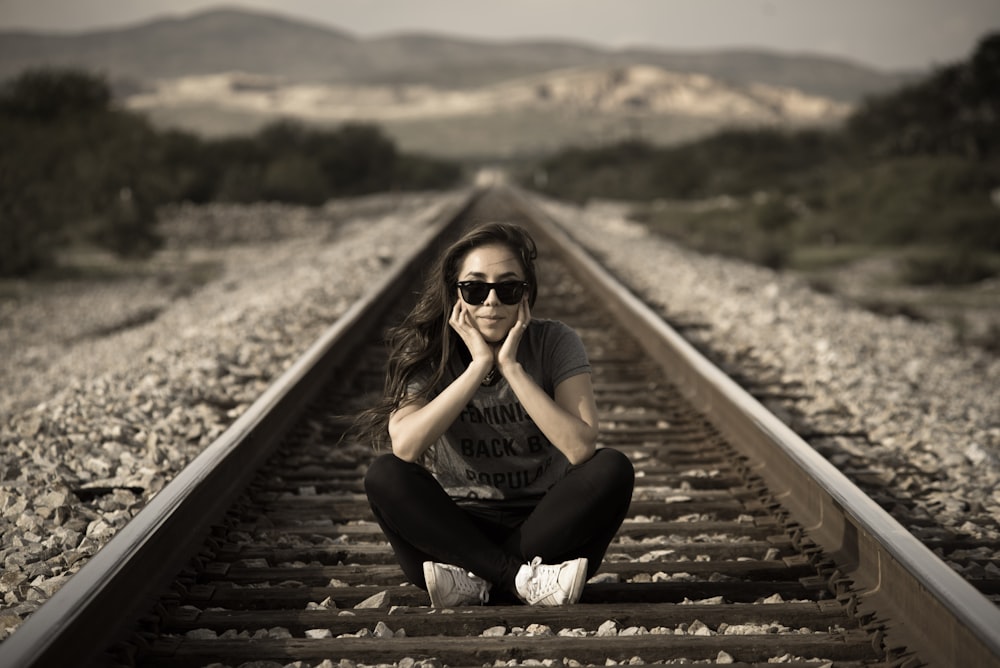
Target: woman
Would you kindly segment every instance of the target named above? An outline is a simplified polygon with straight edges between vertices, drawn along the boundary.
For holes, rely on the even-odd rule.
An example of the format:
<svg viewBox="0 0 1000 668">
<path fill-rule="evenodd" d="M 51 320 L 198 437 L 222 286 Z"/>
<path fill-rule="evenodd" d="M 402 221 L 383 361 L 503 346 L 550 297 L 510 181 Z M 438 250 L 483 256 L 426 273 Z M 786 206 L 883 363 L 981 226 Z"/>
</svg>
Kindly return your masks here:
<svg viewBox="0 0 1000 668">
<path fill-rule="evenodd" d="M 383 402 L 368 413 L 376 446 L 388 440 L 392 451 L 374 459 L 364 480 L 369 502 L 409 581 L 426 589 L 434 607 L 519 601 L 536 606 L 578 602 L 585 582 L 597 570 L 629 507 L 634 480 L 632 464 L 620 451 L 596 448 L 598 419 L 587 356 L 577 333 L 561 322 L 530 318 L 538 288 L 535 270 L 536 247 L 530 236 L 517 225 L 498 223 L 476 227 L 448 248 L 429 275 L 414 310 L 389 335 L 389 362 Z"/>
</svg>

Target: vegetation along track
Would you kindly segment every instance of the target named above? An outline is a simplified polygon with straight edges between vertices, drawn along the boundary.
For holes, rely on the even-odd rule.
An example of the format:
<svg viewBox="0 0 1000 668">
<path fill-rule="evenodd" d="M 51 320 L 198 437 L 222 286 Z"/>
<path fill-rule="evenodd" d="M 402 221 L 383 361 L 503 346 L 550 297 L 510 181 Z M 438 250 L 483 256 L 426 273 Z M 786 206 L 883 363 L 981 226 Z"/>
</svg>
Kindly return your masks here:
<svg viewBox="0 0 1000 668">
<path fill-rule="evenodd" d="M 580 250 L 563 250 L 569 241 L 515 189 L 474 191 L 467 202 L 429 227 L 415 243 L 414 252 L 338 322 L 242 416 L 0 648 L 0 666 L 126 665 L 153 666 L 238 665 L 258 660 L 314 666 L 326 660 L 364 664 L 488 665 L 550 659 L 557 663 L 658 662 L 682 659 L 755 664 L 780 656 L 793 660 L 818 658 L 836 666 L 984 666 L 1000 664 L 1000 611 L 821 458 L 604 273 Z M 628 453 L 637 468 L 636 488 L 628 518 L 579 604 L 555 608 L 491 606 L 433 610 L 424 591 L 407 584 L 368 509 L 361 483 L 371 448 L 344 436 L 349 417 L 380 392 L 384 357 L 378 332 L 400 313 L 436 239 L 475 221 L 503 218 L 531 226 L 542 247 L 540 296 L 534 315 L 565 320 L 581 333 L 591 358 L 601 419 L 601 443 Z"/>
</svg>

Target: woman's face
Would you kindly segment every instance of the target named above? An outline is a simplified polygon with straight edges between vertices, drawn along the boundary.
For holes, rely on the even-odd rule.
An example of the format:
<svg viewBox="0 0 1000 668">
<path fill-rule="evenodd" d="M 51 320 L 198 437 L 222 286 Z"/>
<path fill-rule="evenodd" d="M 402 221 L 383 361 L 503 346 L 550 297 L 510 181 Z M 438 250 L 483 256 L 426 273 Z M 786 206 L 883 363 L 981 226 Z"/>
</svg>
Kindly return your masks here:
<svg viewBox="0 0 1000 668">
<path fill-rule="evenodd" d="M 524 272 L 517 256 L 508 246 L 501 244 L 491 244 L 476 248 L 467 253 L 459 266 L 458 281 L 481 281 L 489 283 L 497 283 L 507 281 L 524 281 Z M 519 304 L 507 305 L 500 301 L 495 290 L 491 290 L 482 304 L 476 305 L 465 302 L 458 290 L 458 298 L 487 342 L 494 343 L 502 341 L 517 320 Z"/>
</svg>

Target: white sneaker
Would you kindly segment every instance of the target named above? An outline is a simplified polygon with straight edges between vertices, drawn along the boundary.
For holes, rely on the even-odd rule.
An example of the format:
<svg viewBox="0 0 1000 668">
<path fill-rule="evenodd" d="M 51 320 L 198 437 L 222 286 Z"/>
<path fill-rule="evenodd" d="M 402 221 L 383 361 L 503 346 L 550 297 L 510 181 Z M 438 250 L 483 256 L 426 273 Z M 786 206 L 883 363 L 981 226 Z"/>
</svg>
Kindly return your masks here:
<svg viewBox="0 0 1000 668">
<path fill-rule="evenodd" d="M 476 604 L 485 604 L 488 600 L 490 585 L 483 579 L 454 565 L 426 561 L 422 564 L 428 593 L 433 607 L 442 608 Z"/>
<path fill-rule="evenodd" d="M 515 579 L 515 586 L 517 594 L 521 600 L 530 605 L 552 606 L 575 603 L 579 600 L 585 583 L 588 563 L 586 558 L 579 558 L 553 565 L 541 564 L 541 557 L 536 557 L 529 563 L 520 567 Z"/>
</svg>

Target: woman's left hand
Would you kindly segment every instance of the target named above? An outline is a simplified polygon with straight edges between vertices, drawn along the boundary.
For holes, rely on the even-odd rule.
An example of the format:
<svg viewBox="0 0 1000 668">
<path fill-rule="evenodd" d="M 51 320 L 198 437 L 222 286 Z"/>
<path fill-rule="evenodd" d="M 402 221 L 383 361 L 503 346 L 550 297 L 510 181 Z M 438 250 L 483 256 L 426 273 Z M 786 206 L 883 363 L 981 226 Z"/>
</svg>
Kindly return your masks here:
<svg viewBox="0 0 1000 668">
<path fill-rule="evenodd" d="M 495 361 L 497 368 L 501 374 L 506 374 L 505 369 L 517 364 L 516 355 L 519 344 L 531 318 L 527 298 L 525 297 L 518 306 L 518 318 L 511 328 L 502 344 L 497 351 Z"/>
</svg>

